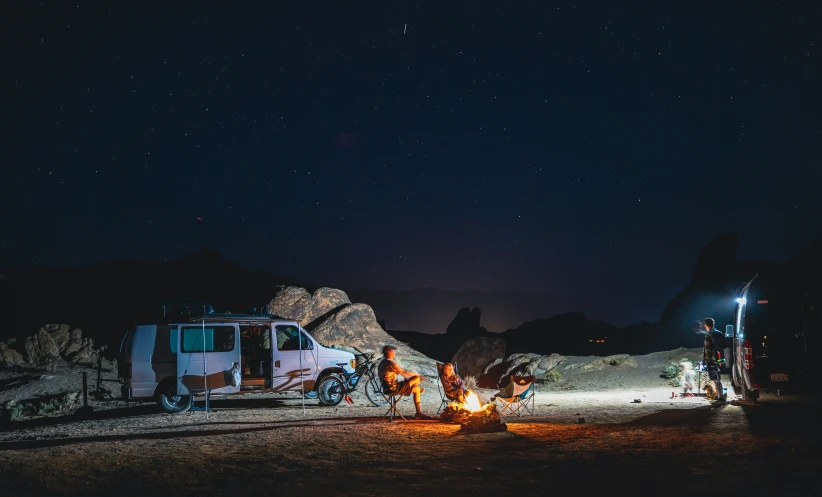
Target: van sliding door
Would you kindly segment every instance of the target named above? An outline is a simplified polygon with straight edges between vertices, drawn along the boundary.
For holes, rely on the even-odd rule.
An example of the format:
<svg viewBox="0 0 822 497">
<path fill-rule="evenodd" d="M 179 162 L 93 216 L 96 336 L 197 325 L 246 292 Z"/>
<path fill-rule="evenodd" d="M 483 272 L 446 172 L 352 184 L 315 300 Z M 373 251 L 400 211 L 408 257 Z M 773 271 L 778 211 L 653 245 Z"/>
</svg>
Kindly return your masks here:
<svg viewBox="0 0 822 497">
<path fill-rule="evenodd" d="M 239 393 L 241 379 L 240 364 L 239 328 L 237 324 L 209 324 L 203 325 L 181 325 L 179 335 L 179 345 L 177 357 L 177 394 L 188 395 L 192 393 L 202 393 L 206 388 L 213 393 Z"/>
</svg>

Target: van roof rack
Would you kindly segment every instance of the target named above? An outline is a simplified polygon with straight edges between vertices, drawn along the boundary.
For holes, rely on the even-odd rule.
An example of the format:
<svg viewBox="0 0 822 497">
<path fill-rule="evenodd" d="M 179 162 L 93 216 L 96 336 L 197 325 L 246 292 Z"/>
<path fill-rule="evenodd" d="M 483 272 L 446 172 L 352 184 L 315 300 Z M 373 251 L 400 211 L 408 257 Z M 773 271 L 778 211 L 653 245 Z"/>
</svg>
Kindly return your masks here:
<svg viewBox="0 0 822 497">
<path fill-rule="evenodd" d="M 260 314 L 232 313 L 208 313 L 200 316 L 193 316 L 188 320 L 191 322 L 204 321 L 260 321 L 283 320 L 288 320 L 288 319 L 277 315 L 264 313 Z"/>
</svg>

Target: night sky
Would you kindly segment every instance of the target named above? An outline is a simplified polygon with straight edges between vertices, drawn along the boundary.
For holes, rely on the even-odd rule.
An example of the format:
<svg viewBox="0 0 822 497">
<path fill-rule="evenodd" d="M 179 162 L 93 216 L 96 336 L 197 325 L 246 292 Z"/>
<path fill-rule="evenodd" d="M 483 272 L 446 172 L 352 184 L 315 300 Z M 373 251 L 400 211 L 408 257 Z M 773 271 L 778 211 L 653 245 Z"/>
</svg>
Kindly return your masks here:
<svg viewBox="0 0 822 497">
<path fill-rule="evenodd" d="M 442 1 L 161 3 L 3 2 L 0 29 L 3 133 L 0 142 L 0 265 L 27 264 L 77 266 L 123 258 L 170 260 L 211 245 L 229 260 L 312 284 L 352 288 L 515 289 L 545 295 L 545 317 L 560 311 L 551 299 L 617 324 L 657 319 L 663 306 L 688 282 L 701 246 L 728 230 L 740 232 L 740 258 L 782 260 L 822 234 L 819 166 L 822 141 L 822 12 L 817 1 L 782 2 L 488 2 Z"/>
</svg>

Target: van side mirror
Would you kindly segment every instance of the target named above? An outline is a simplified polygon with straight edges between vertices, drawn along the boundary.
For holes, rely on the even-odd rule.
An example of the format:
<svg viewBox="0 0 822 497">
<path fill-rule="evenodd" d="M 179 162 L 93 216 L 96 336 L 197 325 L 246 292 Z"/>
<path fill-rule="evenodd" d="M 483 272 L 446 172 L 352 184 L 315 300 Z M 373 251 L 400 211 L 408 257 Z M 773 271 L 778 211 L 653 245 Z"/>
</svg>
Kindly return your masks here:
<svg viewBox="0 0 822 497">
<path fill-rule="evenodd" d="M 732 338 L 734 335 L 734 329 L 733 325 L 729 325 L 731 324 L 727 325 L 726 324 L 725 335 L 727 337 Z"/>
</svg>

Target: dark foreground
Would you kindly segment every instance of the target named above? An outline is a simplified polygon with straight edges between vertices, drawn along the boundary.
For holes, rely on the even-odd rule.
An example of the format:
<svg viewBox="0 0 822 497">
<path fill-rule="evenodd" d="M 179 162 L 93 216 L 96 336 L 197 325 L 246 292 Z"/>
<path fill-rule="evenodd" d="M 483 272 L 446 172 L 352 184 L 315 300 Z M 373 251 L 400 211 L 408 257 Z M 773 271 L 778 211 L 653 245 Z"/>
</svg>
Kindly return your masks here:
<svg viewBox="0 0 822 497">
<path fill-rule="evenodd" d="M 101 421 L 65 421 L 63 425 L 33 426 L 7 433 L 0 445 L 0 495 L 238 496 L 319 495 L 357 496 L 376 495 L 549 495 L 567 491 L 577 495 L 821 495 L 822 484 L 822 405 L 817 398 L 799 397 L 791 400 L 782 398 L 756 406 L 689 404 L 680 408 L 669 403 L 628 406 L 600 407 L 601 417 L 590 411 L 584 424 L 578 424 L 574 406 L 545 405 L 537 417 L 508 420 L 509 432 L 462 436 L 456 426 L 432 422 L 385 422 L 373 417 L 348 416 L 328 417 L 327 412 L 310 409 L 304 419 L 297 405 L 263 404 L 253 411 L 242 405 L 216 411 L 205 420 L 203 413 L 172 417 L 153 413 L 148 406 L 132 415 Z M 266 410 L 289 411 L 291 419 L 265 419 Z"/>
</svg>

